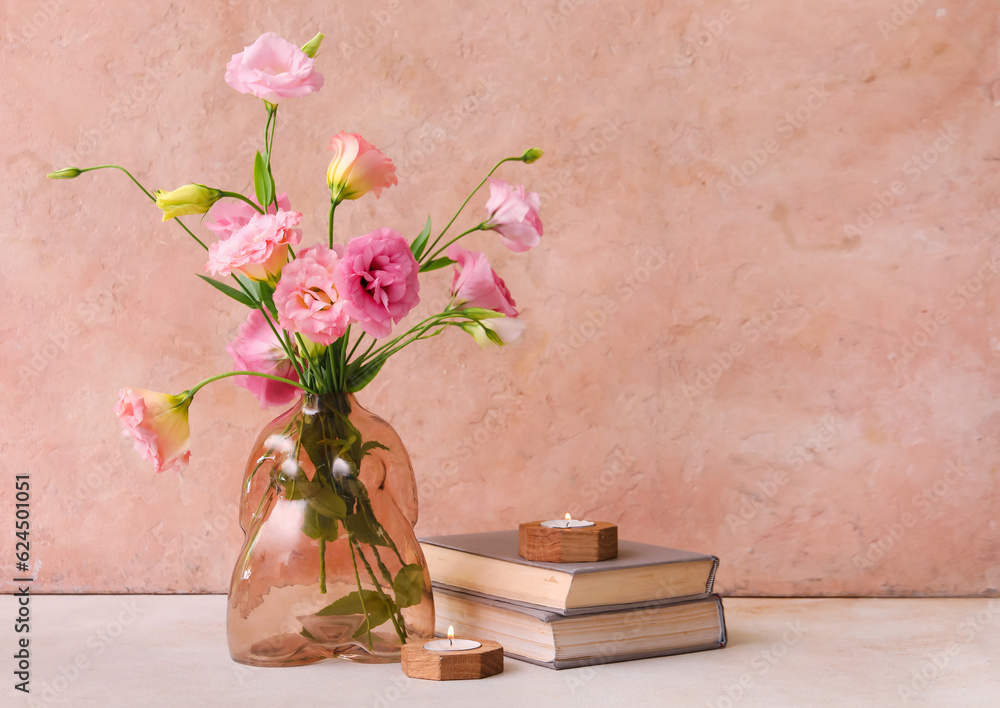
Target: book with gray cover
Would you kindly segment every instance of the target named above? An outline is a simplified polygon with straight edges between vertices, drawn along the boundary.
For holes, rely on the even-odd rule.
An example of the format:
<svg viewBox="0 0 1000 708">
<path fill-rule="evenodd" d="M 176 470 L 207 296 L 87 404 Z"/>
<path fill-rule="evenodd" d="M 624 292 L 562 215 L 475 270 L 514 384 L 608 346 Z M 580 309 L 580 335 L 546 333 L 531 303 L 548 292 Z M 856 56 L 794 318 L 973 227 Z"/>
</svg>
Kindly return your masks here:
<svg viewBox="0 0 1000 708">
<path fill-rule="evenodd" d="M 516 530 L 428 537 L 420 540 L 435 585 L 485 597 L 526 605 L 567 616 L 593 612 L 595 608 L 626 609 L 635 604 L 704 596 L 711 593 L 719 560 L 716 556 L 624 540 L 619 541 L 618 557 L 607 561 L 576 563 L 556 563 L 525 560 L 518 553 L 518 534 Z"/>
<path fill-rule="evenodd" d="M 436 629 L 441 636 L 451 624 L 459 636 L 499 641 L 507 656 L 554 669 L 572 668 L 724 648 L 727 638 L 722 602 L 718 595 L 640 603 L 627 606 L 589 608 L 585 611 L 568 615 L 557 611 L 456 591 L 435 585 Z"/>
</svg>

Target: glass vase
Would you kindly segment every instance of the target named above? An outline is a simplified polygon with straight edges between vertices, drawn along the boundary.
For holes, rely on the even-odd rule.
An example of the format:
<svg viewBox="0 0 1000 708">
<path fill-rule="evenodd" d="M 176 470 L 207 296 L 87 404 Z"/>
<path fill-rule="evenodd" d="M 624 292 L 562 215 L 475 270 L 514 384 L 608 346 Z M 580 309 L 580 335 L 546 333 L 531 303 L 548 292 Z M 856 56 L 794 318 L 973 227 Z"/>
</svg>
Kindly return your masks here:
<svg viewBox="0 0 1000 708">
<path fill-rule="evenodd" d="M 352 394 L 304 395 L 293 408 L 277 418 L 262 431 L 247 464 L 239 516 L 246 537 L 232 576 L 227 617 L 229 650 L 235 662 L 257 666 L 293 666 L 334 658 L 370 663 L 399 661 L 400 646 L 408 640 L 433 637 L 434 613 L 429 574 L 413 529 L 417 519 L 417 492 L 411 463 L 399 437 L 386 422 L 359 406 Z"/>
</svg>

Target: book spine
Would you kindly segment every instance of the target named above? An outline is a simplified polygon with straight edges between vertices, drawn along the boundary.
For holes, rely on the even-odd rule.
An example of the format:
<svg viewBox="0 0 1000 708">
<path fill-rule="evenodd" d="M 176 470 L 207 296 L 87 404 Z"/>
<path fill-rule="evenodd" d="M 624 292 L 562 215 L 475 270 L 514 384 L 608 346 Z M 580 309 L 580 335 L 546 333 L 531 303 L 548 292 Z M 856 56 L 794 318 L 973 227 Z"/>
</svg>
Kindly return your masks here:
<svg viewBox="0 0 1000 708">
<path fill-rule="evenodd" d="M 724 614 L 724 610 L 721 596 L 714 594 L 713 596 L 717 601 L 720 625 L 720 633 L 719 648 L 722 648 L 726 646 L 728 641 L 728 637 Z"/>
<path fill-rule="evenodd" d="M 707 580 L 705 594 L 711 594 L 713 590 L 714 582 L 719 564 L 719 558 L 714 556 L 713 557 L 713 564 Z"/>
</svg>

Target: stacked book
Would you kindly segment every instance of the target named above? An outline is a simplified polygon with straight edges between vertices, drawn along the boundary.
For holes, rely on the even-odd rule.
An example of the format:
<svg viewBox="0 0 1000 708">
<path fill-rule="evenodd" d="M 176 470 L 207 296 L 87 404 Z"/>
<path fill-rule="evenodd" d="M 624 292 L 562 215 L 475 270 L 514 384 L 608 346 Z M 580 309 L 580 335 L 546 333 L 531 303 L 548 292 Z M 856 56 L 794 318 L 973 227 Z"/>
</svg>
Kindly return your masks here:
<svg viewBox="0 0 1000 708">
<path fill-rule="evenodd" d="M 495 532 L 442 536 L 420 539 L 433 583 L 437 633 L 442 636 L 451 624 L 459 636 L 498 640 L 508 656 L 556 669 L 560 669 L 720 648 L 726 645 L 726 632 L 721 598 L 711 592 L 719 559 L 713 556 L 621 540 L 616 559 L 589 563 L 555 563 L 530 561 L 518 556 L 518 531 Z"/>
</svg>

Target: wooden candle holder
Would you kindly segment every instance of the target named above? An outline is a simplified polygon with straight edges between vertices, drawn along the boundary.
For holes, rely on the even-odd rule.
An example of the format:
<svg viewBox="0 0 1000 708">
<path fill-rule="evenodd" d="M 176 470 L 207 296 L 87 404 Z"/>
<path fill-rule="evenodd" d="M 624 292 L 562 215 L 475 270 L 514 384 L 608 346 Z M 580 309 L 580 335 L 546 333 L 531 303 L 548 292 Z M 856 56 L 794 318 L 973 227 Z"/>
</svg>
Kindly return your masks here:
<svg viewBox="0 0 1000 708">
<path fill-rule="evenodd" d="M 406 644 L 401 647 L 401 662 L 404 673 L 411 678 L 441 681 L 450 680 L 480 679 L 503 672 L 504 659 L 502 646 L 496 641 L 482 639 L 480 648 L 451 652 L 436 652 L 423 647 L 427 640 Z"/>
<path fill-rule="evenodd" d="M 608 522 L 594 522 L 593 526 L 577 528 L 551 528 L 542 526 L 540 521 L 519 524 L 519 555 L 527 560 L 562 563 L 575 562 L 592 562 L 612 559 L 618 557 L 618 526 Z"/>
</svg>

